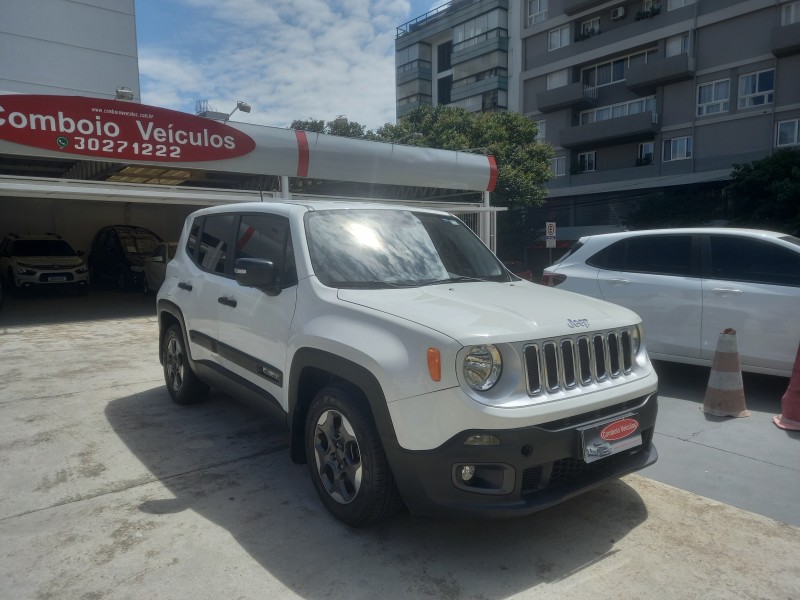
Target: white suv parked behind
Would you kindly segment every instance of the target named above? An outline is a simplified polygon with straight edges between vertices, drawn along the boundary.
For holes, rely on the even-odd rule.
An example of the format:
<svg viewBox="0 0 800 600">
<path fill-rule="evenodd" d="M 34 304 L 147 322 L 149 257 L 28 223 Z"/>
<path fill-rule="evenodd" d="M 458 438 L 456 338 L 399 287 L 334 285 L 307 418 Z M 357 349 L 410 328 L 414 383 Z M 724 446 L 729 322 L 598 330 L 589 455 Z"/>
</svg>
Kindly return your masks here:
<svg viewBox="0 0 800 600">
<path fill-rule="evenodd" d="M 331 514 L 354 527 L 385 519 L 403 504 L 417 514 L 506 516 L 528 514 L 656 461 L 657 454 L 651 442 L 657 410 L 657 378 L 646 352 L 639 318 L 629 310 L 594 299 L 533 284 L 513 276 L 461 221 L 446 213 L 422 209 L 358 203 L 289 201 L 222 206 L 200 210 L 189 216 L 158 296 L 160 355 L 170 396 L 180 404 L 200 401 L 210 385 L 271 412 L 290 432 L 290 454 L 295 463 L 307 462 L 319 496 Z M 607 442 L 602 457 L 595 449 Z"/>
</svg>

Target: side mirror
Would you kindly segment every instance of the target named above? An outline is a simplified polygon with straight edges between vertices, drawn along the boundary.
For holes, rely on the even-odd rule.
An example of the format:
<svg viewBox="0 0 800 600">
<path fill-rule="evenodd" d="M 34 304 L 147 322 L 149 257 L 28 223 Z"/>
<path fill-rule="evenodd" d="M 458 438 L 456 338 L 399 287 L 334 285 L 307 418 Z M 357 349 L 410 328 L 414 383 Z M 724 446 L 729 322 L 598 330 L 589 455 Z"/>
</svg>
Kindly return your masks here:
<svg viewBox="0 0 800 600">
<path fill-rule="evenodd" d="M 77 256 L 81 257 L 84 256 L 85 252 L 83 250 L 79 250 L 76 252 Z"/>
<path fill-rule="evenodd" d="M 241 258 L 236 260 L 234 267 L 234 275 L 237 282 L 242 286 L 258 288 L 269 292 L 278 293 L 281 291 L 275 287 L 276 279 L 276 275 L 274 265 L 272 261 L 264 259 Z"/>
</svg>

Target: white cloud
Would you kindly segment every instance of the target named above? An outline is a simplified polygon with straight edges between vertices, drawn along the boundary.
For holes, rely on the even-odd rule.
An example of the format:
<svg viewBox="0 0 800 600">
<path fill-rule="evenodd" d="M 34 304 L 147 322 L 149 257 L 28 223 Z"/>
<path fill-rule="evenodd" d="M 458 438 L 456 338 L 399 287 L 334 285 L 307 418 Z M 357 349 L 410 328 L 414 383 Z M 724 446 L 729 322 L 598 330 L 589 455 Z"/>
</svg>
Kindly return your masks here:
<svg viewBox="0 0 800 600">
<path fill-rule="evenodd" d="M 170 38 L 139 48 L 143 102 L 193 113 L 195 100 L 206 98 L 215 110 L 229 112 L 238 100 L 245 100 L 254 108 L 250 114 L 235 113 L 234 120 L 278 126 L 288 126 L 292 120 L 311 118 L 330 120 L 341 114 L 372 129 L 395 120 L 394 50 L 395 28 L 409 18 L 409 1 L 384 0 L 183 0 L 186 18 L 172 27 Z"/>
</svg>

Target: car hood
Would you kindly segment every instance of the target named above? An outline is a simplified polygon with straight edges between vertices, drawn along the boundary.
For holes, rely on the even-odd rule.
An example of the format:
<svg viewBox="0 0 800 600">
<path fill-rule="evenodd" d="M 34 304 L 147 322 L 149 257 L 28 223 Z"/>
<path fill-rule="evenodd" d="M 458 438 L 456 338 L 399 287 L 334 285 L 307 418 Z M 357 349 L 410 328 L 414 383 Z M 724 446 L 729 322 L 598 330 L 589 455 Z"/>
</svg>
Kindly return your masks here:
<svg viewBox="0 0 800 600">
<path fill-rule="evenodd" d="M 17 263 L 20 263 L 35 266 L 46 266 L 57 265 L 67 267 L 75 267 L 80 266 L 84 262 L 82 258 L 78 256 L 29 256 L 16 256 Z"/>
<path fill-rule="evenodd" d="M 640 322 L 639 317 L 631 311 L 619 306 L 577 294 L 525 282 L 506 283 L 486 282 L 471 282 L 426 286 L 417 288 L 368 290 L 339 289 L 338 294 L 339 299 L 399 317 L 438 331 L 466 345 L 509 342 L 552 337 L 582 332 L 614 328 Z"/>
</svg>

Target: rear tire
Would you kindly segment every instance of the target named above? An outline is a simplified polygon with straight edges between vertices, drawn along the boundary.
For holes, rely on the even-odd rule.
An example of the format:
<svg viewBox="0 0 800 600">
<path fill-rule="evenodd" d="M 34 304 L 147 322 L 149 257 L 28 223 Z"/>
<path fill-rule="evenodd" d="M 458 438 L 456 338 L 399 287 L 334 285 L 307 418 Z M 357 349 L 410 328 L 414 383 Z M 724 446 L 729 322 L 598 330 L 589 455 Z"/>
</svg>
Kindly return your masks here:
<svg viewBox="0 0 800 600">
<path fill-rule="evenodd" d="M 191 368 L 187 351 L 181 329 L 178 325 L 172 325 L 167 331 L 164 341 L 163 350 L 163 367 L 166 386 L 171 398 L 176 404 L 185 405 L 194 404 L 202 401 L 206 398 L 208 391 L 208 386 L 195 375 Z"/>
<path fill-rule="evenodd" d="M 308 463 L 312 480 L 322 502 L 331 514 L 348 525 L 355 527 L 375 524 L 393 515 L 402 505 L 402 500 L 389 467 L 377 430 L 368 407 L 357 391 L 333 386 L 320 390 L 311 404 L 306 422 L 305 440 Z"/>
</svg>

